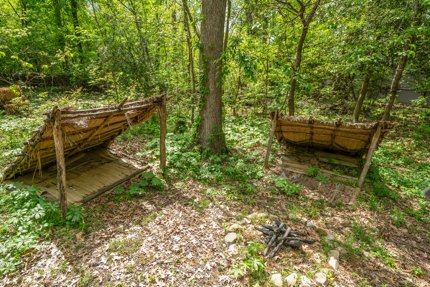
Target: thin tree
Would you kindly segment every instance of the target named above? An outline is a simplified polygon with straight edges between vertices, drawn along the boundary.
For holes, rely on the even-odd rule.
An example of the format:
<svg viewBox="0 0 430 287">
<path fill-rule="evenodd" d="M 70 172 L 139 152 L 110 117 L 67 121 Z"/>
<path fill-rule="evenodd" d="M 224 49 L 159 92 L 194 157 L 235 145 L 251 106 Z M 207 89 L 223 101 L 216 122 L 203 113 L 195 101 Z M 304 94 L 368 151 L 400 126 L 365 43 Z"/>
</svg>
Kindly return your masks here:
<svg viewBox="0 0 430 287">
<path fill-rule="evenodd" d="M 388 121 L 390 118 L 390 113 L 396 99 L 401 79 L 408 60 L 408 54 L 411 49 L 415 43 L 416 37 L 413 33 L 406 41 L 399 59 L 392 81 L 390 89 L 390 96 L 384 111 L 382 121 Z M 414 1 L 414 18 L 412 24 L 412 28 L 418 28 L 421 24 L 421 20 L 423 13 L 423 6 L 421 5 L 419 0 Z"/>
<path fill-rule="evenodd" d="M 201 95 L 200 108 L 200 121 L 198 129 L 198 141 L 201 147 L 217 154 L 223 153 L 227 150 L 223 131 L 222 114 L 222 83 L 221 79 L 222 63 L 221 55 L 222 57 L 224 38 L 224 29 L 226 9 L 226 0 L 202 0 L 202 10 L 203 20 L 201 26 L 201 32 L 200 34 L 202 47 L 201 58 L 201 86 L 200 91 Z"/>
<path fill-rule="evenodd" d="M 290 87 L 288 95 L 288 108 L 290 116 L 294 116 L 295 112 L 295 92 L 297 84 L 297 78 L 300 68 L 302 60 L 302 55 L 304 47 L 305 40 L 309 29 L 309 27 L 320 4 L 321 0 L 315 0 L 312 5 L 312 1 L 306 1 L 298 0 L 294 1 L 298 4 L 298 8 L 289 1 L 276 0 L 276 1 L 284 6 L 288 11 L 294 15 L 299 18 L 302 26 L 300 38 L 296 50 L 296 55 L 295 60 L 292 65 L 292 71 L 290 79 Z M 306 11 L 309 6 L 311 6 L 310 10 L 306 15 Z"/>
<path fill-rule="evenodd" d="M 370 74 L 370 72 L 369 72 L 365 74 L 362 85 L 361 86 L 359 97 L 358 97 L 356 105 L 354 109 L 353 116 L 353 122 L 357 122 L 359 121 L 359 117 L 361 112 L 364 100 L 367 94 L 368 89 L 371 77 Z"/>
</svg>

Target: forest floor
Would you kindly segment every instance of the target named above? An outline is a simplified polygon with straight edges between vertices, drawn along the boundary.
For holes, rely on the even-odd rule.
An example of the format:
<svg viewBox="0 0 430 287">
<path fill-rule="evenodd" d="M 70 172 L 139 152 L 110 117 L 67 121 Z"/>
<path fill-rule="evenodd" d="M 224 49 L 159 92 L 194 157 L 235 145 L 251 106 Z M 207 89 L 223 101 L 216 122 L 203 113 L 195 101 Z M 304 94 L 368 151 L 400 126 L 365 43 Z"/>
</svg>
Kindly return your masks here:
<svg viewBox="0 0 430 287">
<path fill-rule="evenodd" d="M 41 222 L 28 220 L 32 227 L 23 232 L 13 229 L 12 224 L 21 224 L 17 217 L 22 216 L 8 199 L 7 186 L 0 190 L 1 207 L 0 255 L 0 286 L 272 286 L 272 274 L 280 274 L 283 281 L 293 273 L 297 274 L 297 286 L 316 286 L 318 281 L 325 279 L 325 286 L 428 286 L 430 279 L 430 204 L 423 199 L 419 192 L 430 184 L 430 109 L 411 107 L 402 107 L 395 110 L 392 118 L 400 124 L 386 138 L 376 153 L 366 186 L 353 204 L 349 204 L 350 195 L 340 195 L 333 200 L 333 192 L 341 185 L 334 179 L 312 174 L 308 176 L 284 172 L 280 166 L 282 149 L 275 144 L 270 170 L 265 171 L 262 165 L 268 133 L 268 119 L 255 117 L 226 118 L 225 132 L 230 153 L 224 156 L 204 156 L 191 145 L 192 131 L 188 131 L 178 111 L 171 111 L 168 126 L 167 144 L 169 169 L 161 188 L 139 186 L 140 179 L 109 192 L 80 207 L 77 216 L 79 224 L 48 224 L 32 235 L 29 242 L 19 244 L 18 240 Z M 85 107 L 103 104 L 95 98 L 78 97 L 48 98 L 32 101 L 34 113 L 12 116 L 0 115 L 0 163 L 3 167 L 21 148 L 22 142 L 43 119 L 43 113 L 55 105 L 64 105 Z M 137 126 L 120 136 L 112 146 L 113 152 L 151 165 L 152 173 L 162 178 L 157 167 L 158 151 L 158 127 L 156 119 Z M 263 223 L 271 223 L 276 217 L 293 228 L 306 233 L 306 238 L 315 240 L 314 244 L 297 249 L 285 248 L 270 260 L 261 254 L 265 247 L 262 235 L 254 228 Z M 333 268 L 328 262 L 333 250 L 339 251 L 338 268 Z M 225 242 L 227 233 L 236 233 L 235 242 Z M 311 110 L 309 105 L 302 110 Z"/>
</svg>

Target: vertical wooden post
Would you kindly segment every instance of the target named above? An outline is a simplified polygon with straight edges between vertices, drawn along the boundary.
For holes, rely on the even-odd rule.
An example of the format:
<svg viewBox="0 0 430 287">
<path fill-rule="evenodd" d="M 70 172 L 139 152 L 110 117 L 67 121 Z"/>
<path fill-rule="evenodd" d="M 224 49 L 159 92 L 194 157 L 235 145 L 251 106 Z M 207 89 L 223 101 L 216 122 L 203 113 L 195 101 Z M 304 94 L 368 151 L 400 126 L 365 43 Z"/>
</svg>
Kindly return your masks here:
<svg viewBox="0 0 430 287">
<path fill-rule="evenodd" d="M 365 163 L 359 178 L 359 188 L 361 189 L 364 183 L 364 181 L 370 167 L 372 157 L 376 148 L 382 130 L 383 122 L 379 122 L 375 133 L 373 136 L 368 152 L 366 156 Z"/>
<path fill-rule="evenodd" d="M 57 170 L 57 187 L 59 194 L 59 198 L 61 211 L 63 218 L 65 218 L 67 209 L 66 186 L 66 169 L 64 153 L 63 133 L 61 125 L 61 110 L 55 107 L 54 112 L 54 116 L 53 135 L 55 147 L 56 154 Z"/>
<path fill-rule="evenodd" d="M 166 135 L 166 97 L 167 96 L 163 95 L 159 110 L 160 124 L 160 167 L 163 172 L 164 173 L 166 166 L 166 147 L 165 143 Z"/>
<path fill-rule="evenodd" d="M 269 166 L 269 159 L 272 147 L 273 139 L 276 127 L 278 115 L 278 111 L 275 111 L 271 126 L 269 137 L 268 144 L 265 157 L 264 163 L 264 167 L 267 169 Z"/>
</svg>

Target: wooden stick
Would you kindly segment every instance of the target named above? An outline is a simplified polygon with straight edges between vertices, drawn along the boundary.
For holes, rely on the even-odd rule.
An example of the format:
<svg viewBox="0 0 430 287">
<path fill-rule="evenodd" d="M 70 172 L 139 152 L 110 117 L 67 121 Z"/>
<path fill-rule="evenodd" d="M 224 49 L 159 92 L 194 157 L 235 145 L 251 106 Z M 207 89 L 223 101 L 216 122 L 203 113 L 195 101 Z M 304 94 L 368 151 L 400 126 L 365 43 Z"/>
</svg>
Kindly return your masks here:
<svg viewBox="0 0 430 287">
<path fill-rule="evenodd" d="M 285 239 L 287 238 L 289 233 L 290 233 L 291 229 L 292 228 L 288 227 L 281 239 L 277 245 L 272 251 L 269 255 L 268 257 L 271 258 L 275 256 L 278 251 L 284 243 Z"/>
<path fill-rule="evenodd" d="M 166 167 L 166 146 L 165 142 L 166 136 L 166 98 L 164 95 L 159 109 L 160 125 L 160 167 L 164 174 L 164 171 Z"/>
<path fill-rule="evenodd" d="M 71 119 L 85 117 L 92 117 L 90 118 L 101 117 L 106 116 L 114 114 L 122 113 L 126 111 L 140 110 L 147 109 L 145 108 L 156 106 L 156 104 L 152 103 L 148 104 L 146 104 L 138 106 L 127 107 L 125 108 L 106 111 L 91 113 L 83 113 L 67 115 L 62 116 L 62 119 Z"/>
<path fill-rule="evenodd" d="M 278 115 L 278 111 L 275 111 L 274 118 L 273 116 L 272 122 L 267 148 L 264 163 L 264 167 L 267 169 L 269 166 L 269 159 L 272 147 L 274 133 L 276 128 Z"/>
<path fill-rule="evenodd" d="M 379 123 L 376 130 L 375 134 L 373 136 L 366 158 L 365 163 L 359 178 L 359 182 L 358 184 L 360 189 L 362 189 L 364 182 L 366 176 L 370 167 L 372 157 L 377 146 L 379 138 L 381 134 L 382 127 L 382 123 Z"/>
<path fill-rule="evenodd" d="M 54 112 L 54 123 L 53 134 L 55 146 L 57 167 L 57 186 L 59 194 L 60 205 L 61 211 L 63 218 L 65 218 L 67 210 L 66 185 L 66 168 L 64 155 L 64 151 L 63 138 L 61 124 L 61 111 L 57 108 L 55 108 L 53 114 Z"/>
<path fill-rule="evenodd" d="M 110 114 L 109 116 L 105 118 L 101 124 L 96 128 L 98 129 L 94 129 L 87 138 L 83 141 L 73 150 L 70 152 L 72 153 L 80 151 L 85 144 L 91 141 L 96 134 L 105 127 L 106 124 L 109 123 L 110 119 L 112 118 L 114 114 Z M 126 98 L 124 98 L 122 102 L 117 106 L 117 110 L 120 110 L 121 108 L 127 100 L 127 96 Z"/>
</svg>

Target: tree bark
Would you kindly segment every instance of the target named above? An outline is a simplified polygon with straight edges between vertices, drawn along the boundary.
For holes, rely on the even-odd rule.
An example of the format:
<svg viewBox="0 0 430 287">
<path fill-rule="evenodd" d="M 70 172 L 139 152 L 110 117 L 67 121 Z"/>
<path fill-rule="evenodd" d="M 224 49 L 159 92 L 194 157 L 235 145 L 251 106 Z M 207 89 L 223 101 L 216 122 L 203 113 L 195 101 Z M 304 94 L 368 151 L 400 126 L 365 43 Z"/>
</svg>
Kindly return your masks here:
<svg viewBox="0 0 430 287">
<path fill-rule="evenodd" d="M 367 93 L 369 84 L 370 82 L 370 75 L 368 74 L 366 74 L 362 84 L 359 96 L 354 110 L 353 117 L 353 122 L 357 122 L 359 121 L 359 117 L 361 112 L 363 103 Z"/>
<path fill-rule="evenodd" d="M 188 59 L 189 63 L 188 68 L 190 76 L 192 89 L 191 94 L 192 99 L 191 110 L 191 124 L 194 124 L 195 111 L 196 93 L 196 81 L 194 63 L 193 50 L 192 43 L 192 39 L 190 26 L 189 19 L 187 11 L 187 5 L 186 0 L 182 0 L 183 7 L 184 21 L 184 25 L 186 34 L 186 38 L 188 51 Z"/>
<path fill-rule="evenodd" d="M 55 18 L 55 22 L 59 30 L 59 32 L 57 36 L 58 38 L 58 43 L 62 50 L 64 50 L 65 45 L 65 41 L 63 33 L 63 23 L 61 15 L 61 5 L 60 0 L 53 0 L 54 14 Z"/>
<path fill-rule="evenodd" d="M 203 21 L 201 25 L 201 40 L 202 44 L 201 65 L 201 84 L 200 121 L 198 131 L 198 141 L 202 148 L 217 154 L 223 153 L 227 150 L 222 125 L 222 84 L 221 80 L 222 64 L 221 56 L 223 51 L 224 29 L 226 6 L 226 0 L 202 0 L 202 9 Z"/>
<path fill-rule="evenodd" d="M 405 54 L 400 57 L 391 85 L 390 90 L 390 97 L 388 102 L 386 106 L 385 107 L 384 114 L 382 120 L 383 121 L 388 121 L 390 118 L 390 113 L 392 108 L 394 104 L 395 99 L 397 98 L 397 94 L 403 72 L 407 62 L 407 58 L 406 54 Z"/>
<path fill-rule="evenodd" d="M 407 60 L 407 54 L 411 47 L 414 43 L 417 37 L 413 35 L 407 40 L 403 50 L 402 55 L 401 55 L 393 78 L 390 89 L 390 95 L 389 100 L 385 108 L 383 117 L 381 121 L 388 121 L 390 118 L 390 113 L 396 99 L 398 90 L 403 72 L 406 66 Z M 421 19 L 424 12 L 424 9 L 420 2 L 416 0 L 415 2 L 414 15 L 414 19 L 412 24 L 412 28 L 416 28 L 420 26 L 422 19 Z"/>
<path fill-rule="evenodd" d="M 290 88 L 288 96 L 288 108 L 290 116 L 294 116 L 295 112 L 295 92 L 297 84 L 297 76 L 300 69 L 304 44 L 308 31 L 310 23 L 311 23 L 315 14 L 320 3 L 320 0 L 316 0 L 313 5 L 311 10 L 307 16 L 304 15 L 305 11 L 305 7 L 303 3 L 302 3 L 300 11 L 298 11 L 298 15 L 301 20 L 303 25 L 300 38 L 297 47 L 296 53 L 296 57 L 295 61 L 292 66 L 292 72 L 290 82 Z"/>
<path fill-rule="evenodd" d="M 71 9 L 73 24 L 74 29 L 76 38 L 77 38 L 77 43 L 79 54 L 79 56 L 82 63 L 83 57 L 83 48 L 81 40 L 81 34 L 79 30 L 80 29 L 79 25 L 78 12 L 78 5 L 77 0 L 72 0 L 70 1 L 71 5 Z"/>
</svg>

